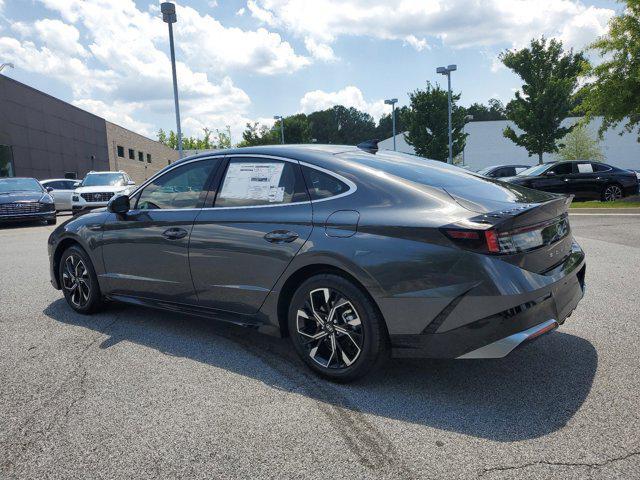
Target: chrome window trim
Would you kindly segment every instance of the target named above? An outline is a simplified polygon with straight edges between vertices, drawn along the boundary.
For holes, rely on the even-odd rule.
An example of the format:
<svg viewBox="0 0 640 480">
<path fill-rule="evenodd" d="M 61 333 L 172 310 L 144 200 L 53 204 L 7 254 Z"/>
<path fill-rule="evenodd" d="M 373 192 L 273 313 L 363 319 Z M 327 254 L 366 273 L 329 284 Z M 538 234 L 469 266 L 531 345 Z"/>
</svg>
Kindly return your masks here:
<svg viewBox="0 0 640 480">
<path fill-rule="evenodd" d="M 277 156 L 265 154 L 233 153 L 235 154 L 223 154 L 197 158 L 187 161 L 181 162 L 173 167 L 157 173 L 135 189 L 129 196 L 131 198 L 138 194 L 141 190 L 158 177 L 167 173 L 174 169 L 194 162 L 207 160 L 228 158 L 230 161 L 234 158 L 247 158 L 270 159 L 294 163 L 320 171 L 333 177 L 343 182 L 349 187 L 348 191 L 341 194 L 317 200 L 311 200 L 300 202 L 294 202 L 283 204 L 245 206 L 221 207 L 186 208 L 182 209 L 158 209 L 167 212 L 184 211 L 219 210 L 253 209 L 258 208 L 267 208 L 293 206 L 318 203 L 333 200 L 353 194 L 357 191 L 357 187 L 355 183 L 339 174 L 313 164 L 291 158 Z M 140 208 L 133 211 L 142 211 Z"/>
</svg>

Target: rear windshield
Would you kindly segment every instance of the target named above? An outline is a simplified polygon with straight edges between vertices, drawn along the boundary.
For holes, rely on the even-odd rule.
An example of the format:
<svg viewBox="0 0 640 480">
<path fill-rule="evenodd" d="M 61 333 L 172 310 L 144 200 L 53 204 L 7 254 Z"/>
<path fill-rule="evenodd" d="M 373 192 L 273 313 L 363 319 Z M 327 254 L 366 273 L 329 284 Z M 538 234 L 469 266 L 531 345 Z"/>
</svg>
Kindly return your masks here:
<svg viewBox="0 0 640 480">
<path fill-rule="evenodd" d="M 4 179 L 0 179 L 0 193 L 14 192 L 25 191 L 34 191 L 38 192 L 43 190 L 40 184 L 37 180 L 30 178 L 6 178 Z"/>
<path fill-rule="evenodd" d="M 501 208 L 499 202 L 520 203 L 535 203 L 549 200 L 550 194 L 525 188 L 520 186 L 504 182 L 497 179 L 489 178 L 449 164 L 399 152 L 379 151 L 375 154 L 351 151 L 340 154 L 340 157 L 393 176 L 419 184 L 434 188 L 444 189 L 459 202 L 464 202 L 466 207 L 472 201 L 473 206 L 467 207 L 479 211 L 488 211 Z"/>
<path fill-rule="evenodd" d="M 479 174 L 443 162 L 431 160 L 416 156 L 397 152 L 379 151 L 375 154 L 370 154 L 363 152 L 345 152 L 342 157 L 400 178 L 425 185 L 442 188 L 453 187 L 474 186 L 479 184 L 488 185 L 495 183 L 495 180 L 484 177 Z"/>
</svg>

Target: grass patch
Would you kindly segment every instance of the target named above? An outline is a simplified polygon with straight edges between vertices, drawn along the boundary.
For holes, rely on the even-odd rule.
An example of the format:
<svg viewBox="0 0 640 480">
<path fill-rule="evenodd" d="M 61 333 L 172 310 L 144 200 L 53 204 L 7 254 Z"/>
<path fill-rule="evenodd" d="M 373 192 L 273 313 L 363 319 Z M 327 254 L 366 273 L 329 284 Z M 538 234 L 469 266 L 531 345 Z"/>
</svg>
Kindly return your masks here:
<svg viewBox="0 0 640 480">
<path fill-rule="evenodd" d="M 617 201 L 607 202 L 595 201 L 573 202 L 570 207 L 571 209 L 590 208 L 640 208 L 640 201 L 628 201 L 621 200 Z"/>
</svg>

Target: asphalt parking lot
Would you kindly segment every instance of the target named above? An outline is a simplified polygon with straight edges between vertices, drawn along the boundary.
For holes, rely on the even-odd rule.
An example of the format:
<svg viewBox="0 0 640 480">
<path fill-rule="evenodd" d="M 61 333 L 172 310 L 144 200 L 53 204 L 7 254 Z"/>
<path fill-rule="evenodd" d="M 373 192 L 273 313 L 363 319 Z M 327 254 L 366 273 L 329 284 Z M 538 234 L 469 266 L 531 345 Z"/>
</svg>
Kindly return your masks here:
<svg viewBox="0 0 640 480">
<path fill-rule="evenodd" d="M 366 380 L 348 386 L 326 383 L 309 374 L 284 340 L 252 335 L 246 330 L 189 317 L 128 306 L 112 305 L 103 313 L 89 317 L 75 315 L 49 283 L 46 238 L 53 227 L 25 225 L 0 228 L 0 478 L 456 478 L 640 478 L 640 215 L 608 216 L 583 214 L 570 217 L 574 233 L 587 253 L 587 295 L 564 327 L 501 360 L 473 361 L 395 360 Z"/>
</svg>

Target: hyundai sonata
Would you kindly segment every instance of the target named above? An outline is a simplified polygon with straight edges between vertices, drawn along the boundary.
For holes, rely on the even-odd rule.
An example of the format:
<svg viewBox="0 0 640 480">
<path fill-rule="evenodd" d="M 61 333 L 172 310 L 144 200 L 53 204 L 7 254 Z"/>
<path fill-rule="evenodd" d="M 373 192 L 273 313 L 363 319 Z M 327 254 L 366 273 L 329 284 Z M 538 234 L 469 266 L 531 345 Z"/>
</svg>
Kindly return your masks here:
<svg viewBox="0 0 640 480">
<path fill-rule="evenodd" d="M 70 220 L 53 231 L 48 241 L 52 285 L 62 290 L 70 307 L 81 313 L 95 312 L 107 299 L 203 316 L 290 338 L 294 349 L 312 370 L 334 381 L 349 381 L 365 374 L 389 356 L 475 359 L 503 357 L 519 345 L 559 327 L 572 312 L 584 294 L 585 254 L 571 236 L 567 211 L 571 199 L 489 179 L 443 163 L 398 153 L 350 147 L 312 145 L 254 147 L 193 156 L 169 165 L 130 194 L 114 197 L 107 207 Z"/>
</svg>

